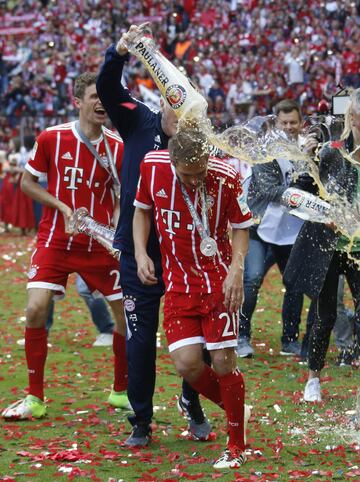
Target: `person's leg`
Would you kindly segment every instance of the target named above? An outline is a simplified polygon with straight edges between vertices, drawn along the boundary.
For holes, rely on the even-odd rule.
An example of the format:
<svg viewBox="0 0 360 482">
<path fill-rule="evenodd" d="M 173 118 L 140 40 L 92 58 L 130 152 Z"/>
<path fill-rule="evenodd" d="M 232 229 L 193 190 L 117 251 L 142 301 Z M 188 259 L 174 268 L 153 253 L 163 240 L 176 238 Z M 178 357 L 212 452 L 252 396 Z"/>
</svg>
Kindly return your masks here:
<svg viewBox="0 0 360 482">
<path fill-rule="evenodd" d="M 344 277 L 342 274 L 339 278 L 339 283 L 337 297 L 337 316 L 333 331 L 335 343 L 339 350 L 344 351 L 352 351 L 354 344 L 354 324 L 352 319 L 354 314 L 349 315 L 349 310 L 345 307 L 344 300 Z"/>
<path fill-rule="evenodd" d="M 329 344 L 331 332 L 336 320 L 337 296 L 339 273 L 340 269 L 338 253 L 335 252 L 334 256 L 331 262 L 321 291 L 317 300 L 317 308 L 315 314 L 315 320 L 311 331 L 309 344 L 308 359 L 309 374 L 308 381 L 305 387 L 304 396 L 304 401 L 321 401 L 320 382 L 320 373 L 325 363 L 325 359 Z"/>
<path fill-rule="evenodd" d="M 302 293 L 295 291 L 291 289 L 286 289 L 283 300 L 282 311 L 283 332 L 281 337 L 282 347 L 281 354 L 290 355 L 301 355 L 301 348 L 298 342 L 300 322 L 301 322 L 301 315 L 304 297 Z M 293 245 L 271 245 L 277 263 L 281 274 L 283 274 Z"/>
<path fill-rule="evenodd" d="M 249 239 L 249 247 L 247 255 L 245 259 L 244 274 L 244 302 L 240 311 L 239 332 L 238 355 L 241 357 L 252 356 L 253 350 L 249 342 L 251 335 L 251 320 L 257 303 L 258 293 L 266 273 L 273 263 L 271 249 L 268 244 L 263 242 L 260 238 L 254 236 Z"/>
<path fill-rule="evenodd" d="M 356 363 L 359 364 L 360 358 L 360 271 L 358 265 L 353 262 L 355 261 L 347 260 L 343 260 L 344 267 L 344 271 L 351 293 L 353 298 L 355 311 L 354 312 L 353 322 L 355 329 L 356 345 L 354 349 L 354 355 L 357 360 Z M 360 253 L 351 253 L 359 262 L 360 258 Z"/>
<path fill-rule="evenodd" d="M 211 427 L 205 416 L 204 412 L 200 404 L 198 392 L 183 378 L 182 387 L 182 392 L 178 400 L 178 411 L 186 418 L 189 423 L 190 432 L 195 440 L 207 440 L 211 431 Z M 207 365 L 211 366 L 211 357 L 209 351 L 203 348 L 203 360 Z"/>
<path fill-rule="evenodd" d="M 311 330 L 314 323 L 315 317 L 315 313 L 317 304 L 315 300 L 312 300 L 310 304 L 306 322 L 306 329 L 301 345 L 301 356 L 303 359 L 307 359 L 308 357 L 309 342 Z"/>
<path fill-rule="evenodd" d="M 114 329 L 114 323 L 112 319 L 106 303 L 103 296 L 96 297 L 92 294 L 87 285 L 80 275 L 77 275 L 76 280 L 76 287 L 79 294 L 84 300 L 88 307 L 91 315 L 92 320 L 100 334 L 112 334 Z"/>
<path fill-rule="evenodd" d="M 236 361 L 236 355 L 233 348 L 224 348 L 211 351 L 213 366 L 214 371 L 218 377 L 222 403 L 227 416 L 229 440 L 228 441 L 228 448 L 234 447 L 243 452 L 245 448 L 244 417 L 244 409 L 245 387 L 242 375 L 237 368 Z"/>
<path fill-rule="evenodd" d="M 47 318 L 46 319 L 45 327 L 48 334 L 49 334 L 50 331 L 54 321 L 54 301 L 52 297 L 50 304 Z"/>
<path fill-rule="evenodd" d="M 47 289 L 38 288 L 28 289 L 28 299 L 26 313 L 25 344 L 25 352 L 28 371 L 28 396 L 24 399 L 9 406 L 2 414 L 3 418 L 16 419 L 40 418 L 46 414 L 46 407 L 44 403 L 44 374 L 47 355 L 47 332 L 45 326 L 45 322 L 47 318 L 53 295 L 53 292 Z"/>
<path fill-rule="evenodd" d="M 53 294 L 50 290 L 37 288 L 28 290 L 28 300 L 26 313 L 25 349 L 29 378 L 29 394 L 44 400 L 44 372 L 47 355 L 47 332 L 45 326 L 45 322 L 48 316 L 49 310 L 53 296 Z"/>
<path fill-rule="evenodd" d="M 114 317 L 115 323 L 113 334 L 114 371 L 114 379 L 113 388 L 109 397 L 108 402 L 117 408 L 121 408 L 131 410 L 131 408 L 126 391 L 128 386 L 128 367 L 126 353 L 126 325 L 123 302 L 122 300 L 115 300 L 113 301 L 109 301 Z"/>
<path fill-rule="evenodd" d="M 126 349 L 128 365 L 128 395 L 130 403 L 134 411 L 134 416 L 128 418 L 134 428 L 133 433 L 125 443 L 132 445 L 132 439 L 135 445 L 148 445 L 151 432 L 150 425 L 153 413 L 153 406 L 152 401 L 155 385 L 156 368 L 155 364 L 156 356 L 156 334 L 158 327 L 160 300 L 163 293 L 163 286 L 162 282 L 155 286 L 146 286 L 141 283 L 137 275 L 136 261 L 132 256 L 122 253 L 120 260 L 121 281 L 124 297 L 125 316 L 127 328 Z M 157 262 L 156 267 L 157 278 L 161 280 L 161 265 Z"/>
</svg>

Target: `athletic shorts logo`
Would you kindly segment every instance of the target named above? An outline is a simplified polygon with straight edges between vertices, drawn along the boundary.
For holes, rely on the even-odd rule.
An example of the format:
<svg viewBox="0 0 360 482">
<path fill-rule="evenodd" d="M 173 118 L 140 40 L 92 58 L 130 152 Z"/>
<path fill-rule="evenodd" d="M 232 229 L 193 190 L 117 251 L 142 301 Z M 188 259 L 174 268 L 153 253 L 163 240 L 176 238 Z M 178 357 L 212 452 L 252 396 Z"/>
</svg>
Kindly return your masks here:
<svg viewBox="0 0 360 482">
<path fill-rule="evenodd" d="M 175 84 L 168 87 L 165 94 L 168 102 L 173 109 L 177 109 L 181 107 L 184 103 L 186 99 L 187 95 L 186 91 L 182 86 L 178 84 Z"/>
<path fill-rule="evenodd" d="M 28 272 L 28 277 L 29 279 L 33 279 L 36 275 L 38 270 L 38 267 L 36 266 L 31 266 Z"/>
<path fill-rule="evenodd" d="M 124 301 L 124 305 L 125 309 L 129 312 L 133 312 L 135 309 L 135 302 L 131 299 L 125 299 Z"/>
</svg>

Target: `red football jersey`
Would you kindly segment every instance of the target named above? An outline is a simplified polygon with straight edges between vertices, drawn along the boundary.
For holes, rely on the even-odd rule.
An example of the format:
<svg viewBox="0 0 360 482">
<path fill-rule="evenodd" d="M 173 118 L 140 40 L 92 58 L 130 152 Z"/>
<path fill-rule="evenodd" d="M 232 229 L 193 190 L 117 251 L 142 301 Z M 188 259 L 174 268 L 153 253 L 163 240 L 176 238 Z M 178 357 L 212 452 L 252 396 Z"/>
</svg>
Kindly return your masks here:
<svg viewBox="0 0 360 482">
<path fill-rule="evenodd" d="M 228 235 L 228 225 L 236 229 L 247 228 L 253 224 L 252 217 L 243 196 L 239 174 L 227 163 L 212 156 L 209 160 L 206 182 L 206 198 L 210 230 L 210 236 L 217 240 L 218 252 L 214 257 L 205 257 L 200 250 L 200 238 L 184 198 L 167 150 L 148 152 L 141 165 L 141 173 L 134 205 L 144 209 L 154 209 L 154 215 L 161 248 L 164 273 L 163 277 L 167 291 L 180 292 L 205 292 L 209 293 L 221 290 L 222 284 L 226 276 L 231 259 L 231 247 Z M 201 198 L 198 188 L 192 192 L 188 191 L 190 198 L 201 218 Z"/>
<path fill-rule="evenodd" d="M 46 129 L 38 137 L 29 161 L 25 167 L 30 173 L 40 178 L 46 175 L 48 184 L 47 191 L 66 204 L 74 210 L 81 207 L 87 208 L 90 214 L 99 222 L 110 225 L 112 218 L 115 198 L 111 189 L 113 183 L 111 175 L 99 163 L 81 139 L 75 128 L 75 121 Z M 86 235 L 82 234 L 70 236 L 64 232 L 64 218 L 58 210 L 44 206 L 38 233 L 37 246 L 71 250 L 78 249 L 100 249 L 99 245 Z M 118 135 L 105 128 L 105 134 L 119 173 L 123 151 L 123 142 Z M 107 160 L 105 147 L 102 134 L 99 139 L 92 143 L 107 165 Z"/>
</svg>

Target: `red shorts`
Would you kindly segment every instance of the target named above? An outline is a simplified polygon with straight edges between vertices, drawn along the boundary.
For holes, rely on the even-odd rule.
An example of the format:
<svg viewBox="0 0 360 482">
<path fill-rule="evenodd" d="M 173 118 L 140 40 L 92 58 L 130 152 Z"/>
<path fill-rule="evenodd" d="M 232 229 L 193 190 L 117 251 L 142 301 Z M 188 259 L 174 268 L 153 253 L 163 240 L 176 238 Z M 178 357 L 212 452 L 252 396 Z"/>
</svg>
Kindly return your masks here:
<svg viewBox="0 0 360 482">
<path fill-rule="evenodd" d="M 84 280 L 92 292 L 98 291 L 103 294 L 106 299 L 110 301 L 122 299 L 122 291 L 119 283 L 120 279 L 119 266 L 118 261 L 105 251 L 87 252 L 78 251 L 74 252 L 56 249 L 40 247 L 35 250 L 31 258 L 30 268 L 28 272 L 28 279 L 27 288 L 42 288 L 51 290 L 55 292 L 55 297 L 59 299 L 63 297 L 65 293 L 68 276 L 74 272 L 78 273 Z"/>
<path fill-rule="evenodd" d="M 239 318 L 238 313 L 231 314 L 226 309 L 224 305 L 224 293 L 201 294 L 197 293 L 191 294 L 184 294 L 167 292 L 165 295 L 164 312 L 164 330 L 167 338 L 169 350 L 171 352 L 183 346 L 194 344 L 206 344 L 207 350 L 213 350 L 237 346 L 237 341 Z"/>
</svg>

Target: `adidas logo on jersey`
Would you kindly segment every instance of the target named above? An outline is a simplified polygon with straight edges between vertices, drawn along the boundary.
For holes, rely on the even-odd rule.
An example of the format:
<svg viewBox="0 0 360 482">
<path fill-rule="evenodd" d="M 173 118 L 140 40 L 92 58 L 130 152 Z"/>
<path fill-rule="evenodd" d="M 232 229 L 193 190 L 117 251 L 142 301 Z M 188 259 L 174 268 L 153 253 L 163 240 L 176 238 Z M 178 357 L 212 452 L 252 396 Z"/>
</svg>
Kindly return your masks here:
<svg viewBox="0 0 360 482">
<path fill-rule="evenodd" d="M 168 198 L 168 197 L 164 189 L 162 189 L 156 193 L 156 196 L 159 197 L 164 198 Z"/>
<path fill-rule="evenodd" d="M 69 151 L 67 152 L 66 153 L 62 155 L 61 159 L 69 160 L 73 160 L 73 158 L 70 153 Z"/>
<path fill-rule="evenodd" d="M 161 141 L 160 135 L 156 135 L 154 139 L 154 142 L 156 142 L 160 143 Z"/>
</svg>

